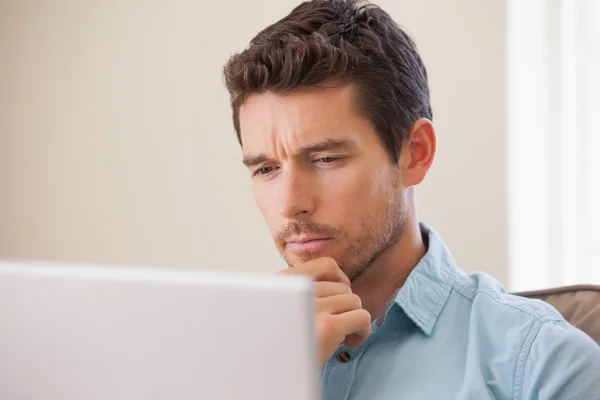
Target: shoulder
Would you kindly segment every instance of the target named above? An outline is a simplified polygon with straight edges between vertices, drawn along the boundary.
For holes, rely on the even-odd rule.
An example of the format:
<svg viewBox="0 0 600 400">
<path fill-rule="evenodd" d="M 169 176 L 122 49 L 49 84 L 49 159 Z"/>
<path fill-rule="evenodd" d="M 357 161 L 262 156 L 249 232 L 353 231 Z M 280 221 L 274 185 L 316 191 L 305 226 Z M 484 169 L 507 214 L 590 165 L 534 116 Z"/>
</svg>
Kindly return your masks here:
<svg viewBox="0 0 600 400">
<path fill-rule="evenodd" d="M 497 281 L 485 274 L 460 274 L 453 289 L 469 309 L 470 316 L 477 321 L 479 333 L 488 335 L 498 331 L 493 336 L 505 350 L 513 354 L 507 358 L 510 364 L 513 398 L 520 399 L 538 398 L 544 393 L 543 398 L 554 399 L 572 398 L 583 399 L 600 399 L 600 346 L 584 333 L 567 322 L 554 307 L 540 300 L 529 299 L 507 293 Z"/>
<path fill-rule="evenodd" d="M 517 367 L 515 375 L 518 390 L 516 398 L 526 399 L 531 398 L 540 392 L 548 393 L 547 398 L 554 399 L 576 398 L 581 399 L 600 399 L 600 346 L 584 333 L 565 321 L 547 321 L 540 325 L 531 341 L 524 348 L 522 360 Z"/>
<path fill-rule="evenodd" d="M 466 300 L 470 304 L 471 312 L 484 312 L 486 317 L 507 318 L 515 323 L 532 324 L 542 324 L 551 321 L 564 321 L 564 319 L 556 309 L 550 305 L 540 300 L 521 297 L 507 293 L 503 286 L 492 277 L 484 273 L 479 273 L 469 274 L 459 273 L 453 288 L 455 292 Z"/>
</svg>

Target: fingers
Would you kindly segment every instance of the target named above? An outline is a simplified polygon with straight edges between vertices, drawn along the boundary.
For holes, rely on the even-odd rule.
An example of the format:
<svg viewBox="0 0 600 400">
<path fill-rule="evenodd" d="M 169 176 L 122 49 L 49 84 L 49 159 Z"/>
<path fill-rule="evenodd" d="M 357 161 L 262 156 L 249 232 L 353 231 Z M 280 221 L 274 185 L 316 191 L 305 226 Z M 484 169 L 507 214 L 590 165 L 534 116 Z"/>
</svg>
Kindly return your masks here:
<svg viewBox="0 0 600 400">
<path fill-rule="evenodd" d="M 365 310 L 361 309 L 357 309 L 342 314 L 332 315 L 332 323 L 335 328 L 344 334 L 342 340 L 346 339 L 348 347 L 355 347 L 363 343 L 371 333 L 371 315 Z"/>
<path fill-rule="evenodd" d="M 315 295 L 317 298 L 333 296 L 343 294 L 352 293 L 351 287 L 347 284 L 336 282 L 316 282 L 314 287 L 315 291 Z"/>
<path fill-rule="evenodd" d="M 362 309 L 362 303 L 360 297 L 352 293 L 350 281 L 333 258 L 324 257 L 301 264 L 296 265 L 280 272 L 283 275 L 305 275 L 313 279 L 315 292 L 315 304 L 317 331 L 322 366 L 331 357 L 343 341 L 348 347 L 355 347 L 365 342 L 371 332 L 371 316 L 366 310 Z"/>
<path fill-rule="evenodd" d="M 280 272 L 282 274 L 298 274 L 310 276 L 314 281 L 326 281 L 343 283 L 350 286 L 350 280 L 340 268 L 335 260 L 329 257 L 324 257 L 309 261 L 303 264 L 288 268 Z"/>
<path fill-rule="evenodd" d="M 346 336 L 343 343 L 346 347 L 351 348 L 355 348 L 359 346 L 365 342 L 368 338 L 368 336 L 355 334 L 354 334 Z"/>
<path fill-rule="evenodd" d="M 331 353 L 337 348 L 342 341 L 347 341 L 350 347 L 355 347 L 363 343 L 368 338 L 371 333 L 371 316 L 367 311 L 360 309 L 336 315 L 321 313 L 316 314 L 317 331 L 319 339 L 322 345 L 332 349 Z"/>
<path fill-rule="evenodd" d="M 348 347 L 352 349 L 356 348 L 365 342 L 366 342 L 369 337 L 367 336 L 352 335 L 348 335 L 344 340 L 344 346 Z"/>
<path fill-rule="evenodd" d="M 370 320 L 371 318 L 368 312 L 362 309 L 359 309 L 336 315 L 325 313 L 318 313 L 316 317 L 318 340 L 319 338 L 321 365 L 324 365 L 333 354 L 342 342 L 348 347 L 354 348 L 358 346 L 366 341 L 371 332 Z"/>
<path fill-rule="evenodd" d="M 315 305 L 317 313 L 340 314 L 359 309 L 363 306 L 362 305 L 360 297 L 352 293 L 345 293 L 316 299 Z"/>
</svg>

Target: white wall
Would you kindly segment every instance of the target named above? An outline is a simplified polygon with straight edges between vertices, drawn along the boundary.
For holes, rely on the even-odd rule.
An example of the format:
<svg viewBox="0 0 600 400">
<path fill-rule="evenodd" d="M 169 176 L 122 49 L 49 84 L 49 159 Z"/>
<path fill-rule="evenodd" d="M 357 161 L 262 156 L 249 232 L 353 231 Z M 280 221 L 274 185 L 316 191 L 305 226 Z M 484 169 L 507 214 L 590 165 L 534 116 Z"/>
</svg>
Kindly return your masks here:
<svg viewBox="0 0 600 400">
<path fill-rule="evenodd" d="M 506 1 L 454 0 L 401 1 L 387 0 L 386 4 L 395 18 L 413 33 L 422 54 L 429 73 L 434 118 L 439 140 L 438 156 L 433 169 L 422 187 L 420 201 L 422 219 L 433 224 L 440 233 L 462 268 L 468 271 L 484 270 L 504 283 L 508 284 L 507 146 Z"/>
<path fill-rule="evenodd" d="M 197 1 L 63 0 L 59 2 L 0 0 L 0 258 L 31 258 L 272 271 L 283 267 L 252 197 L 231 123 L 227 94 L 221 83 L 221 68 L 230 53 L 243 47 L 258 30 L 287 13 L 298 2 L 290 0 L 201 2 Z M 435 121 L 439 135 L 439 155 L 429 179 L 420 192 L 421 216 L 440 231 L 461 265 L 468 270 L 485 270 L 507 283 L 505 7 L 504 2 L 465 0 L 449 2 L 445 0 L 410 1 L 387 0 L 379 3 L 414 34 L 429 70 Z"/>
</svg>

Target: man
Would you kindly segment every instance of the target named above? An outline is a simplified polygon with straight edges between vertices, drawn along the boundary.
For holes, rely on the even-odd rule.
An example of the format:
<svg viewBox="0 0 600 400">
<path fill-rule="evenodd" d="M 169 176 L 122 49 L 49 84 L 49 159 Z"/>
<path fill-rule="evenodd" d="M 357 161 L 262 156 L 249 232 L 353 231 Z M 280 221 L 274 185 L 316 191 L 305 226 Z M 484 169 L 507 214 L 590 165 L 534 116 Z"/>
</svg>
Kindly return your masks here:
<svg viewBox="0 0 600 400">
<path fill-rule="evenodd" d="M 425 178 L 436 153 L 436 135 L 432 120 L 426 71 L 411 39 L 381 8 L 352 1 L 316 0 L 301 4 L 288 15 L 259 33 L 244 52 L 234 55 L 224 68 L 224 78 L 231 97 L 234 125 L 252 181 L 254 197 L 272 232 L 277 247 L 291 268 L 282 273 L 311 275 L 316 283 L 316 304 L 325 399 L 600 399 L 600 348 L 582 332 L 569 325 L 554 309 L 543 303 L 508 295 L 496 281 L 483 274 L 468 275 L 459 270 L 435 230 L 418 222 L 414 188 Z"/>
</svg>

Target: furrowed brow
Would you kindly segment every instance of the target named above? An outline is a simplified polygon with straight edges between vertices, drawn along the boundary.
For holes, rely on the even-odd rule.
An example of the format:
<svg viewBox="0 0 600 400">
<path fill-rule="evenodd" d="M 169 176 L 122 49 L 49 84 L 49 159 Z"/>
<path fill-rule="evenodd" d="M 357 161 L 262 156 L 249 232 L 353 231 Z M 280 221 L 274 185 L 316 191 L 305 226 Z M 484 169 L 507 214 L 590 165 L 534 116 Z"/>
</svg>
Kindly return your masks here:
<svg viewBox="0 0 600 400">
<path fill-rule="evenodd" d="M 355 141 L 349 140 L 325 140 L 301 148 L 298 154 L 306 154 L 337 150 L 348 150 L 356 147 L 357 145 Z M 264 162 L 269 158 L 264 154 L 249 154 L 243 156 L 243 164 L 248 167 L 252 167 Z"/>
</svg>

